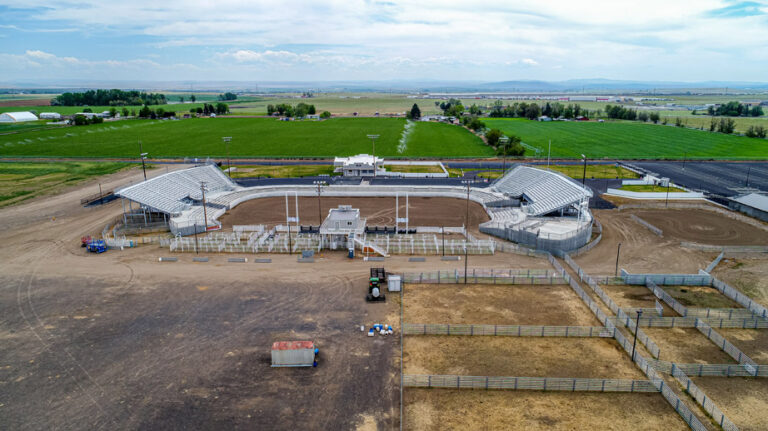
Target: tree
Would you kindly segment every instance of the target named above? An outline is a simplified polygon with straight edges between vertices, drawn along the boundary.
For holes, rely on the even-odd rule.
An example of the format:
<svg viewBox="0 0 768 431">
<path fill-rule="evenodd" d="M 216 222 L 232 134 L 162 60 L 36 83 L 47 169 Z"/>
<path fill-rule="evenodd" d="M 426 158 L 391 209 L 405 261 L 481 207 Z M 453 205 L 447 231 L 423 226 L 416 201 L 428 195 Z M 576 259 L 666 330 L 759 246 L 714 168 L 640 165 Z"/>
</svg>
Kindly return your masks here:
<svg viewBox="0 0 768 431">
<path fill-rule="evenodd" d="M 308 114 L 311 115 L 315 115 L 316 113 L 316 109 L 314 104 L 310 104 L 308 110 Z M 310 96 L 309 96 L 307 97 L 312 97 Z"/>
<path fill-rule="evenodd" d="M 91 108 L 84 108 L 83 111 L 85 113 L 91 113 L 93 112 Z"/>
<path fill-rule="evenodd" d="M 196 97 L 194 94 L 190 96 L 191 103 L 192 102 L 194 103 L 196 101 Z"/>
<path fill-rule="evenodd" d="M 219 115 L 225 114 L 229 112 L 229 108 L 227 104 L 220 102 L 216 104 L 215 111 L 216 114 Z"/>
<path fill-rule="evenodd" d="M 521 138 L 515 135 L 511 135 L 507 137 L 508 141 L 497 149 L 497 155 L 514 156 L 521 156 L 524 154 L 525 150 L 521 143 Z"/>
<path fill-rule="evenodd" d="M 117 110 L 115 107 L 111 107 L 109 111 L 110 115 L 112 118 L 116 117 L 118 111 Z"/>
<path fill-rule="evenodd" d="M 88 124 L 88 120 L 87 117 L 81 114 L 77 114 L 74 118 L 74 125 L 79 126 Z"/>
<path fill-rule="evenodd" d="M 421 112 L 417 104 L 415 103 L 414 103 L 411 109 L 407 114 L 407 118 L 416 120 L 420 118 L 421 116 Z"/>
<path fill-rule="evenodd" d="M 724 133 L 727 134 L 731 134 L 734 132 L 735 126 L 735 121 L 731 118 L 721 118 L 719 123 L 718 126 L 718 132 Z"/>
<path fill-rule="evenodd" d="M 155 113 L 146 105 L 139 110 L 138 116 L 141 118 L 148 118 L 150 117 Z"/>
<path fill-rule="evenodd" d="M 158 117 L 163 118 L 165 115 L 165 110 L 162 108 L 157 108 L 155 112 L 155 115 Z"/>
<path fill-rule="evenodd" d="M 754 106 L 750 111 L 750 115 L 753 117 L 757 117 L 765 115 L 761 106 Z"/>
<path fill-rule="evenodd" d="M 324 111 L 320 114 L 320 118 L 325 119 L 327 119 L 331 117 L 331 113 L 328 111 Z"/>
<path fill-rule="evenodd" d="M 128 117 L 129 115 L 129 111 L 128 109 L 124 107 L 122 110 L 122 116 L 124 117 Z"/>
<path fill-rule="evenodd" d="M 529 104 L 525 111 L 525 117 L 529 119 L 529 120 L 533 120 L 537 118 L 541 115 L 541 110 L 538 104 L 532 103 L 530 104 Z"/>
<path fill-rule="evenodd" d="M 485 124 L 480 120 L 476 117 L 472 117 L 472 119 L 467 123 L 467 127 L 475 131 L 479 131 L 485 128 Z"/>
<path fill-rule="evenodd" d="M 221 94 L 218 96 L 218 100 L 223 101 L 232 101 L 237 99 L 237 95 L 233 93 L 229 92 L 225 92 L 227 93 Z"/>
<path fill-rule="evenodd" d="M 485 134 L 485 137 L 489 146 L 495 147 L 498 145 L 499 141 L 503 134 L 502 133 L 499 129 L 489 129 Z"/>
<path fill-rule="evenodd" d="M 184 97 L 182 96 L 181 95 L 179 99 L 180 103 L 184 103 Z"/>
<path fill-rule="evenodd" d="M 104 120 L 102 117 L 98 116 L 95 116 L 91 118 L 90 123 L 93 124 L 99 124 L 104 122 Z"/>
<path fill-rule="evenodd" d="M 747 137 L 760 138 L 766 138 L 767 131 L 765 127 L 761 126 L 756 126 L 752 125 L 754 126 L 750 126 L 745 134 Z"/>
<path fill-rule="evenodd" d="M 676 117 L 675 124 L 675 126 L 679 127 L 683 127 L 683 125 L 682 121 L 680 117 Z"/>
<path fill-rule="evenodd" d="M 306 104 L 302 102 L 302 103 L 297 104 L 295 110 L 295 117 L 300 118 L 306 117 L 308 114 L 309 110 L 309 106 Z"/>
<path fill-rule="evenodd" d="M 717 128 L 718 122 L 716 118 L 714 117 L 712 117 L 710 121 L 709 131 L 711 132 L 715 132 Z"/>
<path fill-rule="evenodd" d="M 472 104 L 469 109 L 470 114 L 475 115 L 480 115 L 482 114 L 482 110 L 476 104 Z"/>
<path fill-rule="evenodd" d="M 136 113 L 135 109 L 132 109 L 130 113 L 130 114 L 132 117 L 136 117 Z"/>
<path fill-rule="evenodd" d="M 638 112 L 638 120 L 643 122 L 647 122 L 648 121 L 650 117 L 648 113 L 644 112 L 640 112 L 639 114 Z"/>
</svg>

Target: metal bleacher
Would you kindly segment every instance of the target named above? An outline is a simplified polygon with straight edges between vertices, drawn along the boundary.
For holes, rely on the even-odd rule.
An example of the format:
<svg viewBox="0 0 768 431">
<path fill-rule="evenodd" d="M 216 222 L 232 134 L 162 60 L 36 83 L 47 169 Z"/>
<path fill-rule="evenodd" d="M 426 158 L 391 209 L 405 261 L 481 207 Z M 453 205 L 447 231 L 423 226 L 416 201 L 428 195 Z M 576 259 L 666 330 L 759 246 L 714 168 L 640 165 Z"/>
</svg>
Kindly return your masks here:
<svg viewBox="0 0 768 431">
<path fill-rule="evenodd" d="M 235 186 L 226 175 L 214 165 L 206 165 L 175 172 L 171 172 L 119 190 L 115 192 L 116 195 L 138 203 L 155 211 L 166 213 L 172 215 L 178 214 L 191 206 L 186 199 L 200 200 L 201 196 L 201 185 L 205 183 L 206 193 L 213 193 L 230 190 L 234 190 Z"/>
<path fill-rule="evenodd" d="M 534 216 L 547 214 L 580 202 L 591 197 L 592 191 L 555 172 L 524 166 L 517 166 L 493 184 L 491 188 L 511 197 L 521 198 L 525 201 L 521 206 L 525 213 Z"/>
</svg>

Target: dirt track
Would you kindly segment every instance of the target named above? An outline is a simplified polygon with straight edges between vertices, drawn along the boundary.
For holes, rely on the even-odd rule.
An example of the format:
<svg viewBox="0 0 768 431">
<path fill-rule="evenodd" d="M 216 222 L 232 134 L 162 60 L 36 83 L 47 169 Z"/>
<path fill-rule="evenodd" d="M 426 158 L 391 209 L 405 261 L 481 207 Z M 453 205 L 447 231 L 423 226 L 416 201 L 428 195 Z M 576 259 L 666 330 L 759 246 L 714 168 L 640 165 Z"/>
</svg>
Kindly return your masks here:
<svg viewBox="0 0 768 431">
<path fill-rule="evenodd" d="M 666 237 L 676 238 L 683 241 L 690 241 L 703 244 L 722 245 L 763 245 L 768 244 L 768 232 L 740 221 L 732 219 L 711 211 L 701 210 L 634 210 L 633 213 L 642 219 L 662 230 Z"/>
</svg>

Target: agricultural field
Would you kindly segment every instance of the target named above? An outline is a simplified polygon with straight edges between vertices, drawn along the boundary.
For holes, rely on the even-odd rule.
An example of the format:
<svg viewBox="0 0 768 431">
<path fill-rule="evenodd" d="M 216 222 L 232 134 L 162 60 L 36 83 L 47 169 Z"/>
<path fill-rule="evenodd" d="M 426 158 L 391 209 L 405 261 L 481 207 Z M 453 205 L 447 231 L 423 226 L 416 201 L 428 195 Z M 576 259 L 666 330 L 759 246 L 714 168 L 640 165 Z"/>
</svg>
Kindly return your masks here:
<svg viewBox="0 0 768 431">
<path fill-rule="evenodd" d="M 106 122 L 102 124 L 42 131 L 36 131 L 0 136 L 0 145 L 4 156 L 83 157 L 138 157 L 140 139 L 143 144 L 143 151 L 155 158 L 166 157 L 225 157 L 227 151 L 220 137 L 231 136 L 230 153 L 232 157 L 254 156 L 269 157 L 324 157 L 345 156 L 371 152 L 371 142 L 365 136 L 373 133 L 381 135 L 376 144 L 376 155 L 390 157 L 463 157 L 488 155 L 493 151 L 478 138 L 465 129 L 441 123 L 415 123 L 410 134 L 401 141 L 406 120 L 398 119 L 347 118 L 322 121 L 306 121 L 284 122 L 266 118 L 216 118 L 210 119 L 164 120 L 133 120 Z"/>
<path fill-rule="evenodd" d="M 545 123 L 520 119 L 485 119 L 487 127 L 501 129 L 504 133 L 520 136 L 526 145 L 540 149 L 539 155 L 546 158 L 549 140 L 551 140 L 551 157 L 580 158 L 583 153 L 589 158 L 612 158 L 627 159 L 648 158 L 652 159 L 681 158 L 685 155 L 689 158 L 748 159 L 763 159 L 768 153 L 768 140 L 713 133 L 676 127 L 620 121 L 594 122 L 549 122 Z M 526 156 L 534 156 L 533 151 L 527 150 Z"/>
<path fill-rule="evenodd" d="M 54 193 L 63 188 L 91 178 L 116 172 L 134 166 L 126 163 L 67 162 L 49 163 L 23 163 L 0 163 L 0 207 L 15 204 L 27 199 L 41 195 Z"/>
</svg>

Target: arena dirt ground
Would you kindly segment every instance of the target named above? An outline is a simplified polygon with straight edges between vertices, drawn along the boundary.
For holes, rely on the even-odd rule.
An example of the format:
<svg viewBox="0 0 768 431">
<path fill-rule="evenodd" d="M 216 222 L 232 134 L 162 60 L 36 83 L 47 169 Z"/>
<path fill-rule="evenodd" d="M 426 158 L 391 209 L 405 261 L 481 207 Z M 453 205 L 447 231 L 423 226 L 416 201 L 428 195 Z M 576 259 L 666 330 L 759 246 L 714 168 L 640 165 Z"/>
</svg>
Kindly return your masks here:
<svg viewBox="0 0 768 431">
<path fill-rule="evenodd" d="M 444 226 L 455 227 L 464 225 L 466 216 L 466 200 L 450 198 L 409 197 L 409 226 Z M 285 199 L 278 197 L 249 200 L 237 205 L 220 218 L 223 227 L 228 228 L 234 225 L 265 224 L 272 225 L 285 223 Z M 367 218 L 366 225 L 371 226 L 395 226 L 395 197 L 367 198 L 321 197 L 320 212 L 323 219 L 328 215 L 328 210 L 345 204 L 360 209 L 361 217 Z M 299 197 L 299 217 L 303 225 L 317 225 L 319 220 L 318 209 L 318 199 L 314 197 Z M 481 205 L 470 201 L 469 226 L 476 226 L 490 219 Z M 399 217 L 404 218 L 406 209 L 405 200 L 402 196 L 399 200 Z M 294 200 L 289 198 L 289 214 L 294 217 L 295 209 Z"/>
<path fill-rule="evenodd" d="M 622 431 L 627 429 L 680 431 L 689 429 L 685 423 L 660 394 L 620 393 L 580 393 L 576 396 L 568 393 L 527 391 L 498 391 L 431 389 L 408 389 L 405 393 L 405 410 L 404 429 L 413 430 L 516 430 L 601 430 Z"/>
<path fill-rule="evenodd" d="M 768 330 L 762 329 L 717 329 L 718 332 L 748 356 L 759 364 L 768 364 Z"/>
<path fill-rule="evenodd" d="M 610 210 L 593 210 L 593 213 L 603 226 L 603 234 L 601 242 L 587 253 L 573 259 L 590 275 L 614 275 L 616 263 L 618 244 L 622 243 L 619 259 L 619 269 L 623 268 L 632 273 L 697 273 L 699 269 L 704 268 L 716 257 L 718 253 L 701 252 L 680 247 L 680 240 L 667 237 L 658 237 L 646 228 L 630 218 L 631 212 L 614 209 Z M 723 217 L 723 223 L 734 221 Z"/>
<path fill-rule="evenodd" d="M 625 351 L 612 338 L 507 337 L 473 336 L 406 336 L 404 343 L 404 374 L 438 374 L 484 376 L 553 377 L 640 379 L 646 376 L 633 365 Z"/>
<path fill-rule="evenodd" d="M 743 431 L 762 431 L 768 429 L 768 378 L 746 378 L 736 377 L 732 378 L 712 377 L 692 377 L 693 382 L 702 389 L 725 414 L 732 421 Z"/>
<path fill-rule="evenodd" d="M 660 349 L 659 359 L 669 361 L 681 363 L 726 364 L 736 363 L 732 358 L 695 328 L 643 328 L 644 332 L 657 344 Z"/>
<path fill-rule="evenodd" d="M 763 245 L 768 244 L 768 231 L 760 229 L 756 227 L 711 211 L 690 209 L 650 209 L 648 210 L 629 210 L 637 216 L 663 231 L 665 237 L 669 237 L 684 241 L 689 241 L 702 244 L 723 245 Z"/>
<path fill-rule="evenodd" d="M 647 287 L 640 285 L 601 285 L 601 287 L 614 301 L 620 308 L 654 308 L 657 301 L 661 304 L 664 316 L 674 316 L 679 315 L 665 303 L 658 301 L 657 298 Z"/>
<path fill-rule="evenodd" d="M 741 254 L 734 256 L 728 256 L 721 261 L 715 268 L 712 274 L 719 279 L 727 283 L 734 288 L 741 291 L 756 301 L 764 306 L 768 306 L 768 255 L 764 254 Z"/>
<path fill-rule="evenodd" d="M 404 292 L 404 322 L 409 323 L 493 324 L 504 325 L 597 326 L 601 326 L 599 322 L 568 285 L 540 285 L 532 286 L 492 285 L 408 284 Z"/>
</svg>

